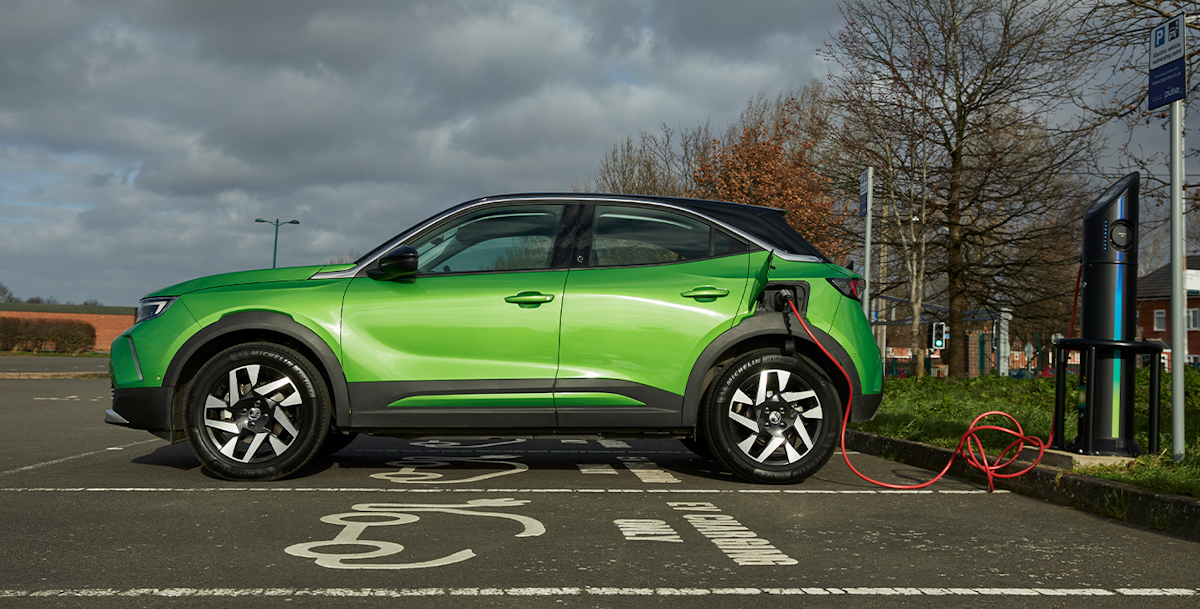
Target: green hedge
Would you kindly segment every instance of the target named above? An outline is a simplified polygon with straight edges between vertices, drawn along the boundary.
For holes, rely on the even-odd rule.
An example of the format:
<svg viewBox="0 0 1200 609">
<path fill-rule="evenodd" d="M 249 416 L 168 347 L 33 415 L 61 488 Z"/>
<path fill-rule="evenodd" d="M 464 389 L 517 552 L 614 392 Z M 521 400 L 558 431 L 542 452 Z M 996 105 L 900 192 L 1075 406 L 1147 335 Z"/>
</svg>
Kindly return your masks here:
<svg viewBox="0 0 1200 609">
<path fill-rule="evenodd" d="M 96 339 L 96 328 L 87 322 L 71 320 L 53 320 L 0 317 L 0 351 L 24 351 L 35 352 L 49 350 L 59 353 L 84 353 L 92 350 Z"/>
</svg>

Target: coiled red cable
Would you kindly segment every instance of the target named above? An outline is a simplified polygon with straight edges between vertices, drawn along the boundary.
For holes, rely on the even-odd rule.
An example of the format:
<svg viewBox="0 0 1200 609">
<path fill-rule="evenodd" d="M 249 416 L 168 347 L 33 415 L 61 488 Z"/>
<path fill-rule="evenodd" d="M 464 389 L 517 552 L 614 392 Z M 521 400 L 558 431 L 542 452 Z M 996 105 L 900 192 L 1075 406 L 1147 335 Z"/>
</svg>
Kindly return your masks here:
<svg viewBox="0 0 1200 609">
<path fill-rule="evenodd" d="M 1013 416 L 1000 411 L 989 411 L 976 417 L 962 437 L 954 453 L 943 469 L 929 481 L 912 485 L 891 484 L 875 480 L 858 471 L 850 461 L 847 453 L 845 436 L 852 407 L 852 391 L 848 391 L 840 437 L 840 444 L 844 461 L 855 474 L 864 480 L 889 489 L 908 490 L 920 489 L 931 485 L 946 475 L 955 458 L 961 455 L 969 463 L 984 472 L 987 478 L 989 492 L 994 491 L 994 480 L 1018 477 L 1033 469 L 1041 460 L 1050 440 L 1044 442 L 1038 437 L 1025 435 L 1022 428 Z M 1014 436 L 1015 440 L 1006 447 L 993 461 L 989 460 L 981 440 L 976 434 L 981 431 L 998 431 Z M 848 389 L 853 387 L 849 374 L 816 337 L 807 323 L 799 313 L 793 301 L 789 297 L 788 304 L 810 338 L 845 377 Z M 1037 447 L 1039 451 L 1037 459 L 1027 467 L 1017 472 L 1003 473 L 998 471 L 1014 463 L 1027 443 Z M 979 421 L 990 416 L 1000 416 L 1008 419 L 1015 426 L 1016 430 L 996 425 L 979 425 Z"/>
</svg>

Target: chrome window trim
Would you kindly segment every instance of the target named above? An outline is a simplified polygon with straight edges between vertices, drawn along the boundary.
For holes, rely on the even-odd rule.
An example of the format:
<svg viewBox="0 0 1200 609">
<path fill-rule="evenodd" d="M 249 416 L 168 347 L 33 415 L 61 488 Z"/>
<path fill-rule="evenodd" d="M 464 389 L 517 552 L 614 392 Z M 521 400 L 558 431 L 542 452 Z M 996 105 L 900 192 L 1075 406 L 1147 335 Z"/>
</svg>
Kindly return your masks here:
<svg viewBox="0 0 1200 609">
<path fill-rule="evenodd" d="M 312 279 L 338 279 L 353 278 L 363 269 L 411 237 L 440 222 L 449 215 L 467 211 L 481 206 L 502 203 L 517 203 L 537 201 L 611 203 L 645 205 L 664 208 L 695 216 L 736 235 L 768 252 L 774 252 L 774 256 L 786 261 L 823 263 L 815 256 L 782 252 L 775 247 L 735 227 L 693 209 L 660 201 L 632 198 L 593 196 L 553 195 L 541 196 L 532 195 L 519 197 L 484 198 L 470 204 L 454 208 L 396 237 L 381 250 L 379 254 L 350 269 L 338 271 L 313 274 Z"/>
</svg>

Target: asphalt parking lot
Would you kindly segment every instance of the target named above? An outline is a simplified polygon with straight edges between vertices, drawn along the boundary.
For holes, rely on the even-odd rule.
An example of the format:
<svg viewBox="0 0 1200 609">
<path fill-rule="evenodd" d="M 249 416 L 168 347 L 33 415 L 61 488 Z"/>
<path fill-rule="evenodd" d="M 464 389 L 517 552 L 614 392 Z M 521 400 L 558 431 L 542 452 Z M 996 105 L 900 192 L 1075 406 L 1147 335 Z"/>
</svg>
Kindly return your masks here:
<svg viewBox="0 0 1200 609">
<path fill-rule="evenodd" d="M 756 486 L 739 482 L 673 440 L 606 440 L 583 438 L 414 441 L 361 436 L 343 451 L 310 467 L 301 477 L 274 483 L 232 483 L 206 476 L 185 444 L 171 445 L 148 434 L 103 424 L 110 393 L 107 379 L 0 380 L 0 518 L 0 606 L 13 607 L 230 606 L 250 601 L 256 606 L 385 606 L 404 596 L 407 606 L 712 606 L 720 604 L 863 606 L 1013 606 L 1030 602 L 1062 607 L 1195 606 L 1200 588 L 1200 544 L 1037 500 L 950 479 L 918 492 L 887 491 L 861 481 L 837 460 L 800 486 Z M 904 483 L 926 479 L 930 472 L 863 455 L 851 455 L 868 476 Z"/>
</svg>

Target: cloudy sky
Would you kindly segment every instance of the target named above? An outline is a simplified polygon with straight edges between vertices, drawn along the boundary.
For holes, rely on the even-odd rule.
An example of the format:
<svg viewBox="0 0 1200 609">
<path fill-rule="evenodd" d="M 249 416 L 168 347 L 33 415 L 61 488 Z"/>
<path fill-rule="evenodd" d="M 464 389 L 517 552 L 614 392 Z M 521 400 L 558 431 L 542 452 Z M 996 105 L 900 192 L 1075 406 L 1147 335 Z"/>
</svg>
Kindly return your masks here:
<svg viewBox="0 0 1200 609">
<path fill-rule="evenodd" d="M 149 291 L 196 276 L 270 266 L 273 229 L 254 218 L 301 221 L 280 229 L 279 266 L 321 264 L 352 249 L 362 252 L 440 209 L 478 196 L 525 191 L 567 190 L 590 175 L 607 149 L 621 137 L 666 124 L 688 126 L 707 120 L 722 128 L 759 91 L 771 96 L 826 76 L 829 67 L 815 52 L 841 25 L 835 4 L 827 0 L 495 2 L 200 2 L 9 0 L 0 5 L 0 281 L 17 295 L 130 306 Z"/>
</svg>

